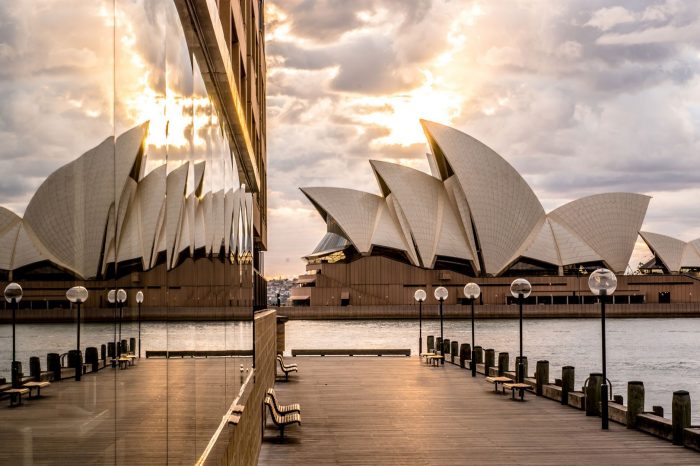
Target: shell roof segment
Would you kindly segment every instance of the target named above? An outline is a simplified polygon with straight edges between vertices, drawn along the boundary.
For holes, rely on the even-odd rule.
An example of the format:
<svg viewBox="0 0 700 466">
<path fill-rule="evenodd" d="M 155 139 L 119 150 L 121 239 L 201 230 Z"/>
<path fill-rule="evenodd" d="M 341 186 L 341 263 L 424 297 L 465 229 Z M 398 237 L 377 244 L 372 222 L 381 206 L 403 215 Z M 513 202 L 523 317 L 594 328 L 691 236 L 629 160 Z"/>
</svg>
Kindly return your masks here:
<svg viewBox="0 0 700 466">
<path fill-rule="evenodd" d="M 494 151 L 477 140 L 458 130 L 432 122 L 421 120 L 423 127 L 444 179 L 452 172 L 456 175 L 465 194 L 473 221 L 479 246 L 483 257 L 483 271 L 488 274 L 498 274 L 504 271 L 523 244 L 528 239 L 535 228 L 540 225 L 545 215 L 544 209 L 530 187 L 515 169 L 504 159 Z"/>
</svg>

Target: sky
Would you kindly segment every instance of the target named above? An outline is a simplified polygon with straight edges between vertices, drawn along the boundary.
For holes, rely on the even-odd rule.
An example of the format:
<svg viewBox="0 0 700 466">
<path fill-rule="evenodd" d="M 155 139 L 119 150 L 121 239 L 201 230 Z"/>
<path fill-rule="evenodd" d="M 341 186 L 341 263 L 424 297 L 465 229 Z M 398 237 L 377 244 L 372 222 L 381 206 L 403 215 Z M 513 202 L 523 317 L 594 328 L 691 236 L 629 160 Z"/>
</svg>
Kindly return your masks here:
<svg viewBox="0 0 700 466">
<path fill-rule="evenodd" d="M 626 1 L 586 0 L 557 1 L 375 0 L 266 0 L 268 124 L 269 246 L 265 261 L 265 276 L 293 276 L 305 272 L 301 257 L 313 251 L 325 232 L 325 223 L 297 188 L 311 186 L 334 186 L 358 189 L 380 194 L 368 160 L 377 159 L 399 163 L 429 172 L 420 117 L 452 126 L 491 146 L 520 172 L 548 212 L 569 201 L 592 194 L 623 191 L 642 193 L 652 196 L 643 229 L 691 241 L 700 235 L 700 2 L 675 0 Z M 652 256 L 640 239 L 631 264 Z"/>
</svg>

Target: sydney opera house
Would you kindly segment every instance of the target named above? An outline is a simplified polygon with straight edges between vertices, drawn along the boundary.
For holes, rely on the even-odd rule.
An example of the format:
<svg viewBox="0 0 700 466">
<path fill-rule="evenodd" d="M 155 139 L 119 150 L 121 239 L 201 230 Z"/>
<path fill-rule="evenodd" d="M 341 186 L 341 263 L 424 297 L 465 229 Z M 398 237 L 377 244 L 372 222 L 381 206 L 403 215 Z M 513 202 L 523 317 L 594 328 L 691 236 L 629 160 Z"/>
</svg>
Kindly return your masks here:
<svg viewBox="0 0 700 466">
<path fill-rule="evenodd" d="M 474 279 L 483 286 L 482 303 L 507 304 L 510 299 L 507 287 L 514 276 L 530 277 L 535 287 L 530 302 L 540 304 L 565 304 L 593 302 L 586 284 L 587 274 L 599 267 L 606 267 L 621 275 L 625 273 L 641 229 L 650 200 L 649 196 L 632 193 L 601 193 L 572 201 L 547 213 L 529 185 L 505 159 L 481 142 L 455 129 L 428 121 L 421 121 L 429 147 L 430 174 L 401 165 L 379 161 L 370 161 L 381 195 L 335 187 L 308 187 L 301 190 L 327 223 L 327 232 L 313 252 L 306 256 L 307 274 L 299 278 L 300 287 L 292 290 L 293 304 L 317 306 L 410 304 L 415 288 L 445 286 L 453 290 L 448 301 L 454 303 L 464 300 L 461 287 Z M 615 299 L 620 303 L 663 302 L 673 296 L 677 299 L 693 299 L 685 288 L 698 286 L 695 278 L 676 280 L 655 276 L 621 276 L 621 286 Z M 679 272 L 683 266 L 700 264 L 696 242 L 687 244 L 642 232 L 642 237 L 663 259 L 668 271 Z"/>
</svg>

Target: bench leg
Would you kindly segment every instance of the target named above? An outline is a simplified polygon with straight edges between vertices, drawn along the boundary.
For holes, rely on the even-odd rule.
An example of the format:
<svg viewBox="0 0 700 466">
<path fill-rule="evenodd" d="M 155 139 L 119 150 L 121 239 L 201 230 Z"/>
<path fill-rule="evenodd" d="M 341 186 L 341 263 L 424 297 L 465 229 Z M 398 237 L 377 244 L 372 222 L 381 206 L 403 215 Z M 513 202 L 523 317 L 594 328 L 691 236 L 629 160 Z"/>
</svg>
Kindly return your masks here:
<svg viewBox="0 0 700 466">
<path fill-rule="evenodd" d="M 515 400 L 515 389 L 512 389 L 512 399 Z"/>
<path fill-rule="evenodd" d="M 280 426 L 280 439 L 283 440 L 284 438 L 284 425 Z"/>
</svg>

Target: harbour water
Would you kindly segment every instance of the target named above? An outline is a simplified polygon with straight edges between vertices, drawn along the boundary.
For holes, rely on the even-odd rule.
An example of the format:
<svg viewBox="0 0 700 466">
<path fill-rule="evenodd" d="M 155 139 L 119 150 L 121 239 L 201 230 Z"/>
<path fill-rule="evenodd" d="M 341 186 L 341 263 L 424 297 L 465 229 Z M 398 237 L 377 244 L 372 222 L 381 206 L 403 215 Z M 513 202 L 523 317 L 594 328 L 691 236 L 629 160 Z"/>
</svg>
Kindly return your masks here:
<svg viewBox="0 0 700 466">
<path fill-rule="evenodd" d="M 700 421 L 700 361 L 700 319 L 607 319 L 607 342 L 608 376 L 612 383 L 614 393 L 626 396 L 627 380 L 641 380 L 645 383 L 647 411 L 655 404 L 664 407 L 665 416 L 670 418 L 673 390 L 687 389 L 696 404 L 693 417 L 694 423 Z M 534 371 L 537 360 L 547 359 L 550 363 L 550 378 L 560 377 L 562 365 L 573 365 L 576 369 L 576 386 L 580 388 L 589 373 L 601 371 L 601 356 L 600 321 L 593 319 L 529 319 L 524 322 L 524 354 L 528 357 L 530 374 Z M 418 320 L 318 321 L 292 321 L 286 323 L 286 349 L 317 348 L 409 348 L 417 355 L 419 326 Z M 250 349 L 252 333 L 248 322 L 147 322 L 142 324 L 142 350 L 189 349 Z M 66 352 L 75 345 L 76 326 L 71 324 L 17 324 L 17 355 L 28 373 L 28 358 L 33 355 L 41 356 L 43 366 L 48 352 Z M 518 320 L 486 320 L 476 323 L 476 344 L 486 348 L 509 352 L 512 366 L 518 351 Z M 113 339 L 114 326 L 110 324 L 84 324 L 81 328 L 81 347 L 97 346 Z M 471 325 L 469 320 L 445 320 L 444 337 L 462 343 L 471 341 Z M 0 325 L 0 376 L 8 377 L 11 357 L 11 325 Z M 423 337 L 440 334 L 439 320 L 423 320 Z M 122 338 L 135 337 L 137 333 L 136 323 L 122 326 Z"/>
</svg>

